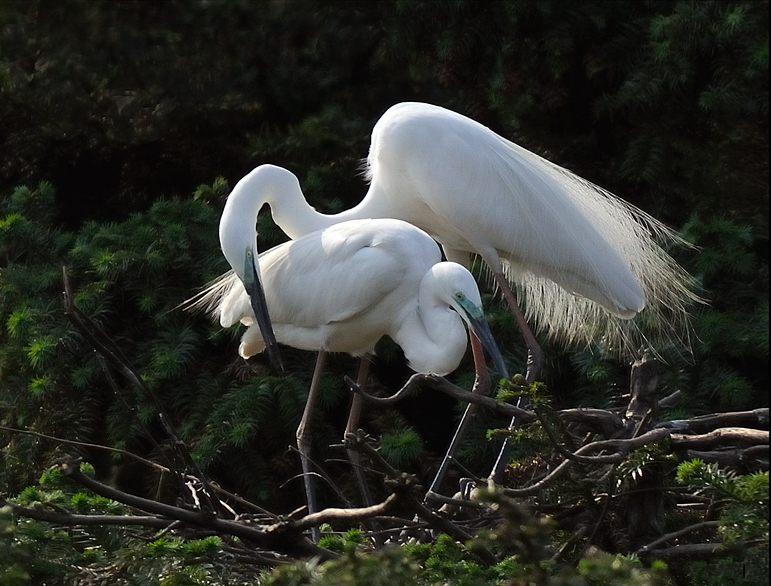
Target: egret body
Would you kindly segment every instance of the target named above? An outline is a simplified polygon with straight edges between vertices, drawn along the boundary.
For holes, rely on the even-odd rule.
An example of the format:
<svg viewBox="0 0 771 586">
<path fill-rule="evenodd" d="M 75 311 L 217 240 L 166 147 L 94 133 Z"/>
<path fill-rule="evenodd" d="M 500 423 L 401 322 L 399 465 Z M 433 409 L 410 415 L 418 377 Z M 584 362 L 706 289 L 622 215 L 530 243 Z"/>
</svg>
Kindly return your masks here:
<svg viewBox="0 0 771 586">
<path fill-rule="evenodd" d="M 493 349 L 494 344 L 484 319 L 479 291 L 471 272 L 455 262 L 443 262 L 436 242 L 423 231 L 403 221 L 390 219 L 345 221 L 274 247 L 258 256 L 259 270 L 268 310 L 277 342 L 305 350 L 348 353 L 356 357 L 372 353 L 377 342 L 385 335 L 390 336 L 403 350 L 410 367 L 417 372 L 445 375 L 456 369 L 466 351 L 467 337 L 464 323 Z M 233 261 L 234 270 L 212 285 L 200 301 L 216 311 L 223 328 L 240 322 L 248 326 L 239 346 L 239 355 L 248 358 L 263 351 L 265 343 L 255 319 L 250 297 L 235 269 L 241 262 Z M 233 252 L 245 249 L 237 236 L 242 232 L 228 220 L 223 246 L 230 261 Z M 244 223 L 254 233 L 254 220 Z M 235 214 L 239 221 L 248 215 Z"/>
<path fill-rule="evenodd" d="M 289 241 L 255 257 L 257 201 L 248 190 L 233 190 L 221 219 L 220 234 L 223 251 L 233 269 L 203 292 L 194 303 L 217 315 L 223 328 L 240 322 L 247 326 L 238 351 L 246 359 L 266 349 L 266 343 L 257 319 L 253 288 L 247 282 L 256 274 L 261 284 L 276 341 L 300 349 L 320 352 L 303 417 L 297 431 L 298 448 L 301 453 L 309 511 L 316 512 L 310 460 L 310 419 L 317 395 L 319 378 L 326 352 L 344 352 L 356 356 L 371 355 L 377 342 L 386 334 L 401 346 L 410 367 L 419 373 L 448 374 L 457 368 L 465 352 L 467 335 L 464 323 L 487 348 L 500 371 L 506 376 L 506 367 L 484 319 L 480 294 L 474 277 L 464 266 L 442 260 L 438 244 L 426 233 L 412 225 L 396 219 L 355 220 L 343 222 Z M 361 398 L 355 396 L 347 431 L 356 429 Z M 270 168 L 270 176 L 283 176 Z"/>
</svg>

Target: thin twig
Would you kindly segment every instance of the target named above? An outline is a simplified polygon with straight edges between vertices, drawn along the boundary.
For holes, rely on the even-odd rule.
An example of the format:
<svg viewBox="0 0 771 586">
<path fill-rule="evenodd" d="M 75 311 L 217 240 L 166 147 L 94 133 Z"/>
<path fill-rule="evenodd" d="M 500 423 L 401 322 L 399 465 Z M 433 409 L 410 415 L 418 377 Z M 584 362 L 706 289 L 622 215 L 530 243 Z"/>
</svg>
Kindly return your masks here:
<svg viewBox="0 0 771 586">
<path fill-rule="evenodd" d="M 705 529 L 713 529 L 719 526 L 719 521 L 706 521 L 691 525 L 682 529 L 663 535 L 650 543 L 639 548 L 636 553 L 639 555 L 643 555 L 647 554 L 661 544 L 678 538 L 686 534 Z"/>
<path fill-rule="evenodd" d="M 472 393 L 452 384 L 443 377 L 437 375 L 417 373 L 411 376 L 401 389 L 389 397 L 376 397 L 368 393 L 349 377 L 345 377 L 346 382 L 351 390 L 361 396 L 366 400 L 381 406 L 387 406 L 392 405 L 408 396 L 416 389 L 423 386 L 442 392 L 460 401 L 480 405 L 495 412 L 505 415 L 521 417 L 524 424 L 535 419 L 534 415 L 530 412 L 505 402 L 494 399 L 478 393 Z"/>
<path fill-rule="evenodd" d="M 339 489 L 332 479 L 316 461 L 309 456 L 306 456 L 308 460 L 316 470 L 315 475 L 324 480 L 327 484 L 335 493 L 340 500 L 348 507 L 352 507 L 352 503 L 346 496 L 340 488 Z M 285 484 L 292 480 L 304 478 L 302 473 L 292 477 L 283 484 Z M 301 455 L 298 448 L 293 445 L 289 445 L 288 449 Z"/>
<path fill-rule="evenodd" d="M 125 450 L 99 444 L 66 439 L 48 435 L 33 431 L 7 427 L 5 426 L 0 426 L 0 431 L 23 434 L 41 438 L 52 442 L 92 449 L 97 449 L 112 452 L 135 460 L 164 473 L 171 473 L 170 469 L 162 465 Z"/>
</svg>

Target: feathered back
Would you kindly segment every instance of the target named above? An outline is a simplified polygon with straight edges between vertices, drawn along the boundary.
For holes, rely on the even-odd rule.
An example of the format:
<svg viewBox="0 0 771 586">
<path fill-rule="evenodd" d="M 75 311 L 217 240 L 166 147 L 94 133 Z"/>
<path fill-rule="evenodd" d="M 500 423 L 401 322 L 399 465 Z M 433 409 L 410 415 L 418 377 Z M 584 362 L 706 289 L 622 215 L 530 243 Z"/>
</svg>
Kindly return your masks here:
<svg viewBox="0 0 771 586">
<path fill-rule="evenodd" d="M 378 213 L 390 213 L 429 232 L 454 256 L 459 251 L 476 254 L 488 261 L 498 262 L 515 291 L 533 328 L 567 345 L 598 343 L 615 354 L 632 354 L 658 334 L 689 342 L 688 307 L 698 300 L 695 281 L 665 252 L 668 246 L 685 244 L 675 233 L 647 214 L 596 185 L 503 138 L 482 125 L 454 112 L 430 104 L 404 103 L 392 107 L 380 119 L 373 130 L 365 177 L 372 183 L 366 198 L 356 209 Z"/>
<path fill-rule="evenodd" d="M 505 273 L 515 286 L 527 318 L 541 333 L 568 345 L 596 343 L 615 355 L 629 355 L 652 343 L 652 338 L 662 336 L 668 339 L 678 339 L 688 347 L 690 340 L 689 308 L 702 301 L 696 293 L 697 283 L 666 251 L 673 246 L 690 246 L 673 231 L 645 212 L 598 186 L 555 164 L 502 138 L 512 157 L 517 157 L 527 161 L 527 172 L 548 179 L 550 184 L 573 203 L 583 216 L 626 263 L 643 291 L 646 307 L 632 319 L 623 319 L 610 314 L 595 302 L 568 292 L 553 281 L 526 270 L 511 271 L 512 260 L 503 255 Z"/>
</svg>

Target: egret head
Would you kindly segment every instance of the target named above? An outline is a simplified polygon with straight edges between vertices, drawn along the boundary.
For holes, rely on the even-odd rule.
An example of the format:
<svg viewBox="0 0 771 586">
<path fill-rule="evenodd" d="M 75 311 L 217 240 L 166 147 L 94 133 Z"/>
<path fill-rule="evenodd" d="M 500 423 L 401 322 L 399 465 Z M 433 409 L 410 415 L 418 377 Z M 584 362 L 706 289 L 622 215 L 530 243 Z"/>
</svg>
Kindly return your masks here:
<svg viewBox="0 0 771 586">
<path fill-rule="evenodd" d="M 451 308 L 455 310 L 483 345 L 490 355 L 492 360 L 502 377 L 508 379 L 509 377 L 507 368 L 484 316 L 480 294 L 476 282 L 470 272 L 462 266 L 453 262 L 443 262 L 433 267 L 435 275 L 444 283 L 443 289 L 450 294 L 446 300 Z"/>
<path fill-rule="evenodd" d="M 242 282 L 249 297 L 252 308 L 266 347 L 269 359 L 276 370 L 283 371 L 283 365 L 278 350 L 278 346 L 269 316 L 259 268 L 256 239 L 256 219 L 258 210 L 251 193 L 245 190 L 234 189 L 227 201 L 220 221 L 219 232 L 222 251 L 226 259 Z"/>
</svg>

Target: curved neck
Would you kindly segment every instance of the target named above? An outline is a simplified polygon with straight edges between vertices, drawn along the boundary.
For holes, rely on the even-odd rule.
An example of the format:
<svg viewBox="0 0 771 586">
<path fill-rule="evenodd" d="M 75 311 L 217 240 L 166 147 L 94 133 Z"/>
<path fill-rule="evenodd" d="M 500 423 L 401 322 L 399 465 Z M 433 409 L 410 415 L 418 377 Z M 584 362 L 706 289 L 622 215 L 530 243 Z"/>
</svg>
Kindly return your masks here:
<svg viewBox="0 0 771 586">
<path fill-rule="evenodd" d="M 354 207 L 336 214 L 324 214 L 319 212 L 308 203 L 302 191 L 297 177 L 288 170 L 271 165 L 262 165 L 241 180 L 236 186 L 231 197 L 237 192 L 250 193 L 255 203 L 254 216 L 267 203 L 270 207 L 274 222 L 293 240 L 308 234 L 348 220 L 361 219 L 394 217 L 392 206 L 383 206 L 384 198 L 375 196 L 371 187 L 362 201 Z"/>
<path fill-rule="evenodd" d="M 310 205 L 306 200 L 296 176 L 286 169 L 272 165 L 266 164 L 257 167 L 238 182 L 228 198 L 223 214 L 223 223 L 244 228 L 254 223 L 261 208 L 266 204 L 270 206 L 273 220 L 292 240 L 344 221 L 355 219 L 382 218 L 395 217 L 393 205 L 388 204 L 387 198 L 375 196 L 376 188 L 372 184 L 363 200 L 355 207 L 336 214 L 322 214 Z"/>
<path fill-rule="evenodd" d="M 448 374 L 456 369 L 466 350 L 467 333 L 459 316 L 440 295 L 437 280 L 430 269 L 421 282 L 418 301 L 410 310 L 410 314 L 402 323 L 398 333 L 392 336 L 403 350 L 411 368 L 417 372 L 437 374 L 443 376 Z"/>
</svg>

